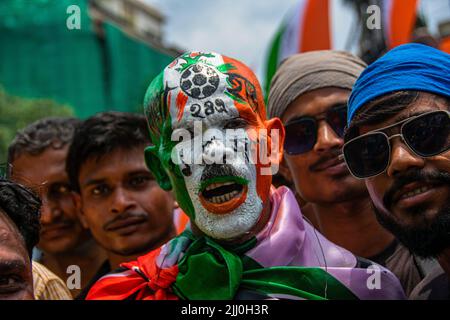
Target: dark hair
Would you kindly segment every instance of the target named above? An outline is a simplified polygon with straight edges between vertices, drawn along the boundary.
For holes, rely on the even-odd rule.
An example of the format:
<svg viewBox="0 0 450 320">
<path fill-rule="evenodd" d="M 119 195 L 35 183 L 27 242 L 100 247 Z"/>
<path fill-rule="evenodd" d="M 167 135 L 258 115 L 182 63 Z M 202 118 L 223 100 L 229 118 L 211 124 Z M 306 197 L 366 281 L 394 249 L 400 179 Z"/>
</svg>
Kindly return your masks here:
<svg viewBox="0 0 450 320">
<path fill-rule="evenodd" d="M 348 128 L 346 128 L 344 139 L 346 142 L 359 135 L 359 127 L 366 125 L 371 125 L 379 123 L 396 114 L 403 110 L 417 100 L 420 94 L 418 91 L 398 91 L 393 93 L 382 96 L 369 102 L 358 110 L 355 114 Z"/>
<path fill-rule="evenodd" d="M 29 255 L 31 259 L 34 246 L 39 242 L 40 222 L 40 213 L 41 201 L 36 195 L 21 185 L 10 181 L 6 179 L 0 178 L 0 209 L 11 219 L 18 229 L 25 243 Z"/>
<path fill-rule="evenodd" d="M 82 165 L 90 159 L 94 158 L 98 159 L 109 154 L 114 151 L 120 149 L 129 150 L 146 144 L 150 144 L 147 123 L 144 116 L 130 113 L 120 112 L 106 112 L 99 113 L 84 121 L 76 130 L 68 154 L 66 162 L 66 168 L 72 188 L 79 193 L 80 189 L 78 179 L 79 173 Z"/>
<path fill-rule="evenodd" d="M 50 117 L 35 121 L 17 133 L 14 139 L 8 149 L 8 163 L 10 164 L 19 156 L 25 153 L 36 155 L 40 154 L 48 148 L 60 149 L 70 143 L 72 139 L 75 130 L 81 121 L 75 118 L 59 117 Z"/>
</svg>

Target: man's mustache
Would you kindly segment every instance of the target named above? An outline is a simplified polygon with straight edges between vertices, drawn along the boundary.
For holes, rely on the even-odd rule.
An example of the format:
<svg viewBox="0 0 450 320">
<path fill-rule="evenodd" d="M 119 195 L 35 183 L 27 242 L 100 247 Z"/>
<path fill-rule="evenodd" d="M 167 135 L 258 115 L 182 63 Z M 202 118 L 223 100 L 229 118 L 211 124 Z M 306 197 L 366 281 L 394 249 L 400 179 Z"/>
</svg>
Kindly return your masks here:
<svg viewBox="0 0 450 320">
<path fill-rule="evenodd" d="M 136 218 L 143 218 L 148 219 L 148 215 L 146 213 L 142 212 L 132 212 L 126 211 L 116 216 L 112 219 L 107 222 L 103 225 L 103 230 L 107 231 L 113 224 L 121 220 L 125 220 L 126 219 L 135 217 Z"/>
<path fill-rule="evenodd" d="M 323 164 L 324 163 L 330 160 L 338 157 L 342 154 L 342 150 L 339 148 L 335 148 L 331 150 L 314 163 L 313 164 L 309 166 L 309 170 L 312 171 L 317 171 L 317 168 Z"/>
<path fill-rule="evenodd" d="M 450 174 L 445 171 L 427 171 L 419 169 L 410 169 L 404 173 L 400 174 L 395 178 L 393 183 L 389 189 L 388 189 L 383 198 L 383 203 L 386 209 L 390 209 L 394 203 L 394 198 L 397 192 L 406 185 L 415 182 L 422 183 L 445 184 L 450 185 Z"/>
<path fill-rule="evenodd" d="M 65 217 L 59 217 L 61 218 L 57 218 L 48 223 L 42 223 L 41 221 L 41 228 L 40 232 L 42 233 L 48 230 L 54 228 L 52 227 L 70 226 L 74 224 L 74 221 Z"/>
<path fill-rule="evenodd" d="M 203 171 L 201 178 L 201 182 L 206 181 L 215 177 L 226 176 L 238 176 L 238 174 L 234 168 L 230 165 L 224 164 L 210 164 L 212 165 L 207 165 Z"/>
</svg>

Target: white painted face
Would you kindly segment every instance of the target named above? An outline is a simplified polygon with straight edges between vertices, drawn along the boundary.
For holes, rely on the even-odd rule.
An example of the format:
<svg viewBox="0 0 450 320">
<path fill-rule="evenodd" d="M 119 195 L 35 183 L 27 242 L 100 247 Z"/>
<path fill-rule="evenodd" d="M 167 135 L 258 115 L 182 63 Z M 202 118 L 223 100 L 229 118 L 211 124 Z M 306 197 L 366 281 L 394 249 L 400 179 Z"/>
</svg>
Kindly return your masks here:
<svg viewBox="0 0 450 320">
<path fill-rule="evenodd" d="M 172 157 L 181 169 L 187 189 L 195 211 L 195 223 L 200 230 L 210 237 L 221 240 L 229 240 L 242 236 L 255 225 L 262 211 L 263 203 L 257 192 L 257 168 L 249 159 L 249 150 L 245 151 L 244 145 L 250 146 L 249 125 L 241 116 L 233 98 L 227 90 L 231 87 L 227 73 L 227 66 L 220 54 L 203 55 L 194 53 L 180 58 L 165 70 L 164 79 L 166 87 L 173 88 L 170 92 L 170 114 L 174 140 L 179 141 L 175 133 L 187 130 L 190 134 L 177 144 L 172 153 Z M 241 129 L 238 136 L 226 135 L 226 129 Z"/>
</svg>

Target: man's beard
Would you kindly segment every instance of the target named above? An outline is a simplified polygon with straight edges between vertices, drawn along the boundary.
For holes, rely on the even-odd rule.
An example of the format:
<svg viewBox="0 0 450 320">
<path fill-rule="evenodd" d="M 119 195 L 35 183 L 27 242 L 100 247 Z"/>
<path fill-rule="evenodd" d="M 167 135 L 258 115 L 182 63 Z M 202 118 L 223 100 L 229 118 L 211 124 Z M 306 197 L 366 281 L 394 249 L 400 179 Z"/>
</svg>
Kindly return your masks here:
<svg viewBox="0 0 450 320">
<path fill-rule="evenodd" d="M 390 215 L 383 213 L 373 206 L 378 220 L 380 224 L 393 234 L 397 239 L 413 253 L 422 258 L 434 258 L 438 256 L 446 249 L 450 247 L 450 210 L 449 199 L 446 206 L 443 207 L 437 214 L 431 223 L 410 227 L 401 225 L 399 222 Z"/>
<path fill-rule="evenodd" d="M 450 247 L 450 197 L 435 215 L 432 221 L 425 220 L 425 211 L 429 209 L 427 204 L 419 205 L 409 210 L 410 215 L 418 217 L 423 216 L 422 223 L 412 226 L 406 226 L 400 223 L 394 215 L 390 214 L 386 214 L 374 207 L 379 223 L 395 235 L 398 239 L 402 243 L 415 254 L 421 257 L 426 258 L 437 257 L 445 249 Z M 395 193 L 408 183 L 419 182 L 439 183 L 441 185 L 448 185 L 450 182 L 450 176 L 448 172 L 438 171 L 428 172 L 418 169 L 411 169 L 397 176 L 393 184 L 386 193 L 383 199 L 384 206 L 387 210 L 392 212 Z"/>
</svg>

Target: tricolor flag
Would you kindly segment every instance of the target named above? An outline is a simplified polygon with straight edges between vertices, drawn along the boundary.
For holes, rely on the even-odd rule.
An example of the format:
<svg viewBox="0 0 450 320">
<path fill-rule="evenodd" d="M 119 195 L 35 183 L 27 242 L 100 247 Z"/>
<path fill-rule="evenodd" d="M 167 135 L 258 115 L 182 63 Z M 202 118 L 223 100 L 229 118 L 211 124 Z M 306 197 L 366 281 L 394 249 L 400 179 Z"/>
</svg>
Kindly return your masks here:
<svg viewBox="0 0 450 320">
<path fill-rule="evenodd" d="M 271 43 L 266 57 L 264 74 L 264 90 L 267 97 L 270 86 L 270 82 L 280 62 L 291 55 L 314 50 L 333 49 L 350 51 L 358 55 L 358 49 L 349 46 L 357 43 L 360 28 L 366 26 L 354 25 L 358 23 L 356 11 L 343 4 L 343 0 L 299 0 L 296 6 L 283 21 Z M 416 25 L 418 15 L 421 10 L 421 0 L 381 0 L 381 23 L 387 48 L 391 49 L 399 45 L 410 42 Z M 450 35 L 448 37 L 441 39 L 440 49 L 450 53 Z"/>
<path fill-rule="evenodd" d="M 402 44 L 410 42 L 417 18 L 417 14 L 419 7 L 419 0 L 383 0 L 383 29 L 387 47 L 391 49 Z"/>
<path fill-rule="evenodd" d="M 331 49 L 330 30 L 330 19 L 329 15 L 330 9 L 330 0 L 300 0 L 294 10 L 292 15 L 288 16 L 283 22 L 273 40 L 268 54 L 265 74 L 266 84 L 264 89 L 266 93 L 268 92 L 271 78 L 273 77 L 280 62 L 291 55 L 296 53 L 314 50 Z"/>
</svg>

